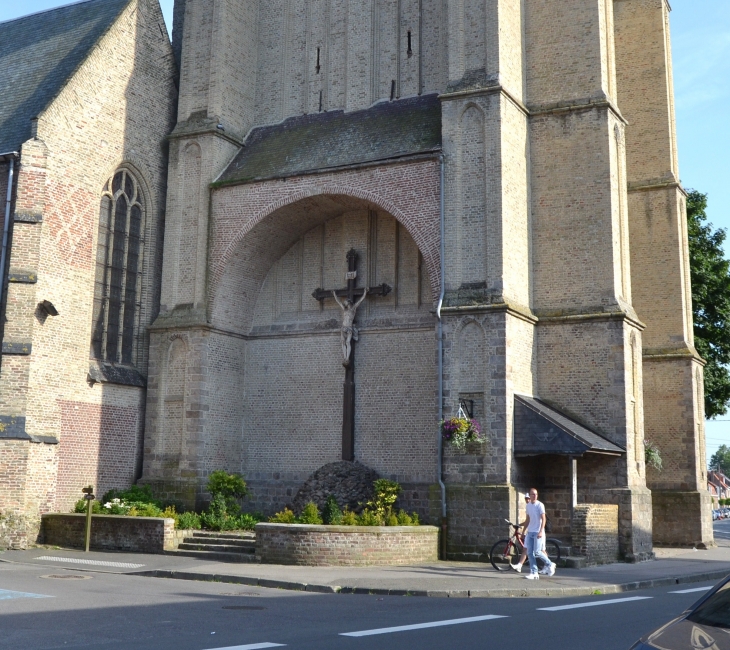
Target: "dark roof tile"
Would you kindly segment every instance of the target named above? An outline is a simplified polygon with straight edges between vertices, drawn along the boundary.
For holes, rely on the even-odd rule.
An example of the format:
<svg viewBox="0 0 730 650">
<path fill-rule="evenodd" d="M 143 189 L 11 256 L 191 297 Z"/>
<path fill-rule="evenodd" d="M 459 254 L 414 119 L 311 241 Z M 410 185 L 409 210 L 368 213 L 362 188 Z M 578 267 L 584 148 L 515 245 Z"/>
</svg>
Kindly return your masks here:
<svg viewBox="0 0 730 650">
<path fill-rule="evenodd" d="M 89 0 L 0 23 L 0 153 L 17 150 L 23 142 L 31 137 L 31 119 L 38 116 L 52 101 L 101 37 L 114 22 L 131 0 Z"/>
<path fill-rule="evenodd" d="M 390 102 L 381 102 L 367 109 L 348 113 L 339 110 L 293 117 L 277 125 L 256 128 L 249 134 L 242 149 L 218 180 L 222 183 L 248 182 L 261 179 L 290 176 L 319 170 L 394 159 L 441 149 L 441 106 L 437 95 L 431 94 Z"/>
</svg>

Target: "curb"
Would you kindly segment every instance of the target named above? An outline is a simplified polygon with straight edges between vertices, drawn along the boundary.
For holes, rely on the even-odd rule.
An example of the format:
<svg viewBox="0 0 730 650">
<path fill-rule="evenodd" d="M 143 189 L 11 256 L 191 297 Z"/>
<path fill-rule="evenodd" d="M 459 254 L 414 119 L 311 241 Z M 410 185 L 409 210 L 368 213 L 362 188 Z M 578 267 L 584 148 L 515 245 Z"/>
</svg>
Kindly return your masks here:
<svg viewBox="0 0 730 650">
<path fill-rule="evenodd" d="M 478 590 L 426 590 L 386 589 L 375 587 L 356 587 L 323 585 L 241 576 L 167 570 L 153 570 L 125 573 L 135 576 L 225 583 L 307 592 L 333 594 L 345 594 L 459 598 L 568 597 L 615 594 L 638 590 L 720 580 L 730 574 L 730 568 L 723 570 L 693 574 L 676 578 L 662 578 L 616 584 L 602 584 L 580 587 L 564 587 L 527 589 L 521 588 L 505 588 Z"/>
</svg>

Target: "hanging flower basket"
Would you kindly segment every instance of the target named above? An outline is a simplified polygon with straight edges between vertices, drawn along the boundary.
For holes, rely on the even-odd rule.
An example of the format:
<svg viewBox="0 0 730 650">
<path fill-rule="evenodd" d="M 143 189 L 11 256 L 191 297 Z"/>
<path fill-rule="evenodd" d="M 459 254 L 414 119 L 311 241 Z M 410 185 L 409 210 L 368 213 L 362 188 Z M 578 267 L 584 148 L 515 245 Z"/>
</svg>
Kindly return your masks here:
<svg viewBox="0 0 730 650">
<path fill-rule="evenodd" d="M 476 442 L 482 444 L 486 442 L 486 436 L 482 433 L 480 424 L 476 419 L 472 419 L 465 417 L 456 417 L 442 421 L 441 425 L 442 439 L 458 449 L 464 449 L 467 442 Z"/>
</svg>

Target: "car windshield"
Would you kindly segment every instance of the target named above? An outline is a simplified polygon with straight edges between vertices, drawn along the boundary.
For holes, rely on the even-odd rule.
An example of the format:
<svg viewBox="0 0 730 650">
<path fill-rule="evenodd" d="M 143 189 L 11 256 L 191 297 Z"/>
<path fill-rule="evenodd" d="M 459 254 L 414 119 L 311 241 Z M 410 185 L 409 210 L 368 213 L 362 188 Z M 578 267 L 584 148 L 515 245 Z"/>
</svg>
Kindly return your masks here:
<svg viewBox="0 0 730 650">
<path fill-rule="evenodd" d="M 687 620 L 702 625 L 724 628 L 730 628 L 730 581 L 724 585 L 724 586 L 701 605 L 691 614 L 687 616 Z"/>
</svg>

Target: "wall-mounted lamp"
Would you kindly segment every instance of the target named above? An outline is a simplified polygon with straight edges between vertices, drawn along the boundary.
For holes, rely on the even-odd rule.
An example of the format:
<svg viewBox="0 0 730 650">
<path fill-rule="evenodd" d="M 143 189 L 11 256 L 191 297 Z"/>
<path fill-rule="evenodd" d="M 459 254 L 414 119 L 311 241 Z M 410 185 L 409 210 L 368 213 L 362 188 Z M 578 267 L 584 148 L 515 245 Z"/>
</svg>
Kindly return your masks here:
<svg viewBox="0 0 730 650">
<path fill-rule="evenodd" d="M 60 314 L 55 307 L 51 302 L 47 300 L 43 300 L 39 305 L 40 309 L 50 316 L 56 316 Z"/>
</svg>

